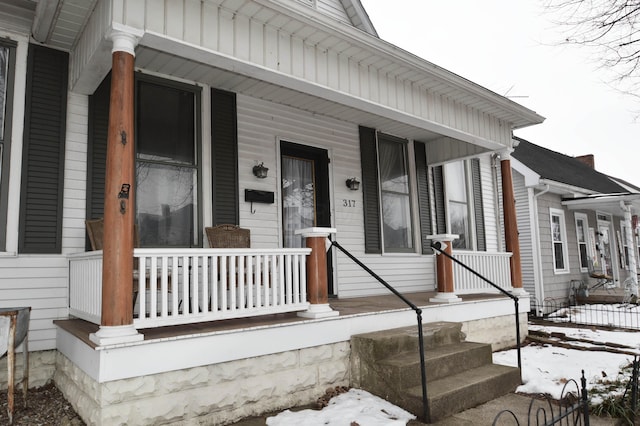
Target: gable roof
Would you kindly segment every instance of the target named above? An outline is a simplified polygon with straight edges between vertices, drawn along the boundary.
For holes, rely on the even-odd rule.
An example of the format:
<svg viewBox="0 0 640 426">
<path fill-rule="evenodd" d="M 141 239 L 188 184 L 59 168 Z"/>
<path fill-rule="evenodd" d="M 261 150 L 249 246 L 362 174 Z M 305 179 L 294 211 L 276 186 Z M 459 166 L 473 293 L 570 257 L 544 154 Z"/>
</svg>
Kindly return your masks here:
<svg viewBox="0 0 640 426">
<path fill-rule="evenodd" d="M 541 179 L 552 181 L 605 194 L 616 193 L 627 193 L 627 189 L 619 185 L 604 174 L 599 172 L 573 157 L 568 156 L 537 145 L 518 137 L 514 137 L 519 143 L 512 154 L 512 156 L 539 175 Z"/>
</svg>

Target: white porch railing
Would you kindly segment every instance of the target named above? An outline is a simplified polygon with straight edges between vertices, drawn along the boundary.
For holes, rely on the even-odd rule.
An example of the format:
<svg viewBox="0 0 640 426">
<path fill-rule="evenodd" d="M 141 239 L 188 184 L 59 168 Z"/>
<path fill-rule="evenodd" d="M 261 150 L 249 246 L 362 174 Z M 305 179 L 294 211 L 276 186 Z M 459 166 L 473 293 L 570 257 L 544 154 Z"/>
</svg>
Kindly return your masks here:
<svg viewBox="0 0 640 426">
<path fill-rule="evenodd" d="M 461 251 L 453 251 L 452 256 L 469 267 L 485 277 L 506 291 L 512 291 L 510 272 L 510 261 L 511 253 L 498 252 L 500 253 L 483 252 Z M 475 275 L 466 269 L 454 262 L 453 263 L 453 271 L 455 294 L 471 294 L 476 293 L 499 292 L 497 290 Z"/>
<path fill-rule="evenodd" d="M 306 310 L 308 306 L 306 291 L 306 258 L 311 249 L 135 249 L 134 294 L 134 327 L 145 328 Z M 70 255 L 70 311 L 71 315 L 99 324 L 101 315 L 102 281 L 102 251 Z"/>
</svg>

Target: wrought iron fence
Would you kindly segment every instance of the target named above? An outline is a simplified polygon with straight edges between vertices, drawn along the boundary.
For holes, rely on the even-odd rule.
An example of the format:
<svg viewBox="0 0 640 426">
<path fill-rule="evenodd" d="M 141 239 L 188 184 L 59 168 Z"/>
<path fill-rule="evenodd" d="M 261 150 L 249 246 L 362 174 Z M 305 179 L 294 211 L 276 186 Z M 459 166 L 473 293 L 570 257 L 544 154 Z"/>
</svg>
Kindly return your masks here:
<svg viewBox="0 0 640 426">
<path fill-rule="evenodd" d="M 581 385 L 572 379 L 565 383 L 562 391 L 560 400 L 553 400 L 546 395 L 542 395 L 538 398 L 535 397 L 531 399 L 526 419 L 519 419 L 516 413 L 508 409 L 502 410 L 494 419 L 492 425 L 496 426 L 501 425 L 534 425 L 541 426 L 564 425 L 580 425 L 589 426 L 589 403 L 586 386 L 586 380 L 583 369 L 581 379 Z"/>
<path fill-rule="evenodd" d="M 581 325 L 608 327 L 623 329 L 640 330 L 640 306 L 632 303 L 592 304 L 581 303 L 570 297 L 567 299 L 545 299 L 541 304 L 533 301 L 531 305 L 530 316 L 538 320 L 543 320 L 555 323 L 569 323 Z"/>
</svg>

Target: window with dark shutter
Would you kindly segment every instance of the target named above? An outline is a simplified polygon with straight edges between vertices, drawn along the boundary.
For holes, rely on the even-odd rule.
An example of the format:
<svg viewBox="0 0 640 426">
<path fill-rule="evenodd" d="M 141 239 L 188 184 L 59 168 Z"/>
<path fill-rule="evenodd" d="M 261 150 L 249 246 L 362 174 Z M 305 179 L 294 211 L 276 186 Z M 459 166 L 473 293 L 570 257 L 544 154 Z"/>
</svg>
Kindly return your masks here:
<svg viewBox="0 0 640 426">
<path fill-rule="evenodd" d="M 420 142 L 414 142 L 414 150 L 416 170 L 419 209 L 420 219 L 420 229 L 422 252 L 424 254 L 430 254 L 434 252 L 431 246 L 431 241 L 426 237 L 432 234 L 431 212 L 429 190 L 428 167 L 427 168 L 426 149 L 425 144 Z"/>
<path fill-rule="evenodd" d="M 211 139 L 213 206 L 213 225 L 228 224 L 239 224 L 238 154 L 237 137 L 237 118 L 236 97 L 234 93 L 213 89 L 211 89 Z"/>
<path fill-rule="evenodd" d="M 68 53 L 30 44 L 28 53 L 25 122 L 23 149 L 23 157 L 19 249 L 20 253 L 60 253 L 62 244 L 62 223 L 64 160 L 66 121 Z"/>
<path fill-rule="evenodd" d="M 433 186 L 433 194 L 436 218 L 436 234 L 443 234 L 447 233 L 447 228 L 446 213 L 443 166 L 435 166 L 432 168 Z"/>
<path fill-rule="evenodd" d="M 375 129 L 360 126 L 359 131 L 362 174 L 362 181 L 365 241 L 365 253 L 382 253 L 380 230 L 380 212 L 378 180 L 376 140 L 376 134 Z"/>
<path fill-rule="evenodd" d="M 470 161 L 471 165 L 473 198 L 473 205 L 475 220 L 476 242 L 476 249 L 479 251 L 486 251 L 486 237 L 485 232 L 484 211 L 481 180 L 480 167 L 480 163 L 479 159 L 475 158 Z"/>
</svg>

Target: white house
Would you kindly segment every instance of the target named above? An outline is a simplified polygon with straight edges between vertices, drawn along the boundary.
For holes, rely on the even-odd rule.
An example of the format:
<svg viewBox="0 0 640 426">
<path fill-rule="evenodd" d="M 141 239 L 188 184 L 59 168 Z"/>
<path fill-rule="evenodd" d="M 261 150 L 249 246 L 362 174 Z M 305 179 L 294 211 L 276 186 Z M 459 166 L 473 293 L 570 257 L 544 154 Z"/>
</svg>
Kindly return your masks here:
<svg viewBox="0 0 640 426">
<path fill-rule="evenodd" d="M 500 345 L 513 343 L 513 335 L 495 330 L 512 327 L 513 303 L 456 265 L 452 287 L 438 280 L 430 237 L 452 240 L 453 254 L 507 290 L 522 291 L 508 154 L 512 149 L 512 130 L 543 122 L 543 118 L 531 110 L 379 39 L 359 0 L 12 0 L 0 3 L 0 84 L 3 108 L 0 123 L 0 307 L 32 306 L 29 340 L 32 385 L 53 379 L 87 423 L 103 425 L 123 422 L 230 422 L 246 415 L 307 402 L 330 385 L 349 384 L 349 338 L 353 334 L 415 324 L 415 315 L 407 307 L 342 313 L 337 305 L 390 292 L 342 253 L 331 249 L 324 265 L 324 237 L 328 235 L 403 294 L 422 293 L 425 321 L 462 321 L 466 334 Z M 250 249 L 209 248 L 204 228 L 230 223 L 250 230 Z M 84 220 L 104 217 L 104 250 L 91 251 Z M 501 229 L 503 198 L 504 193 L 506 230 Z"/>
</svg>

